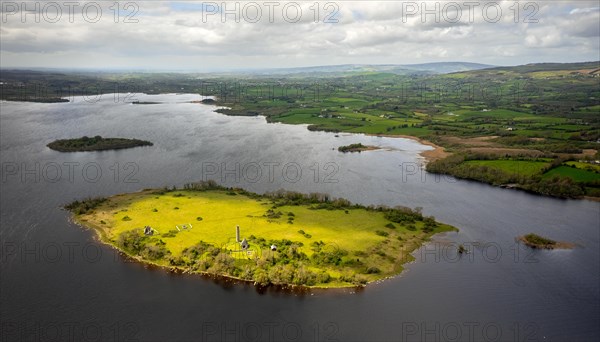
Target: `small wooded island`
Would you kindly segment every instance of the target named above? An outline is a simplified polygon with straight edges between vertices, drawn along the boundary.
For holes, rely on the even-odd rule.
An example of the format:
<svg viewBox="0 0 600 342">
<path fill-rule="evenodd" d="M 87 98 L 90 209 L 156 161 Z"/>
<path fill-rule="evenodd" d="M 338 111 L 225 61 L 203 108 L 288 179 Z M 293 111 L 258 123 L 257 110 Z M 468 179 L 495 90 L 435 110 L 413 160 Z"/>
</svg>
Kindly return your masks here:
<svg viewBox="0 0 600 342">
<path fill-rule="evenodd" d="M 271 284 L 329 288 L 360 286 L 398 274 L 402 271 L 404 263 L 413 260 L 411 253 L 436 233 L 457 230 L 452 226 L 436 222 L 435 218 L 423 216 L 420 209 L 378 207 L 357 205 L 343 199 L 334 199 L 325 194 L 314 193 L 309 195 L 282 191 L 260 195 L 243 190 L 222 187 L 211 181 L 188 184 L 181 189 L 148 189 L 140 192 L 74 202 L 64 207 L 72 212 L 76 223 L 95 229 L 101 240 L 139 261 L 190 273 L 201 273 L 253 282 L 257 285 Z"/>
<path fill-rule="evenodd" d="M 57 140 L 50 143 L 46 146 L 51 149 L 62 152 L 77 152 L 94 151 L 111 150 L 131 148 L 141 146 L 152 146 L 152 142 L 137 139 L 115 138 L 104 138 L 100 136 L 91 137 L 83 136 L 84 137 L 73 139 L 67 139 Z"/>
<path fill-rule="evenodd" d="M 543 249 L 569 249 L 573 247 L 573 244 L 565 242 L 560 242 L 549 239 L 538 235 L 533 233 L 528 234 L 517 238 L 526 245 L 532 248 Z"/>
<path fill-rule="evenodd" d="M 370 146 L 364 145 L 361 143 L 355 143 L 357 144 L 352 144 L 344 146 L 340 146 L 338 149 L 339 152 L 346 153 L 351 152 L 349 153 L 355 152 L 359 152 L 379 149 L 379 147 L 375 146 Z"/>
</svg>

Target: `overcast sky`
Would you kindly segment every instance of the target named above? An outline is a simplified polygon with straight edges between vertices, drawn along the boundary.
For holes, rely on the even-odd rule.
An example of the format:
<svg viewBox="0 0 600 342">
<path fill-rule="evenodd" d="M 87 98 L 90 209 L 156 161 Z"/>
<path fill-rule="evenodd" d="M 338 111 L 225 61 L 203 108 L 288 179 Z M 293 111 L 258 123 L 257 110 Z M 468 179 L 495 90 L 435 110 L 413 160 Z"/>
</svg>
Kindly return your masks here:
<svg viewBox="0 0 600 342">
<path fill-rule="evenodd" d="M 1 67 L 89 68 L 206 71 L 217 70 L 343 64 L 404 64 L 429 62 L 462 61 L 499 65 L 513 65 L 537 62 L 570 62 L 600 60 L 600 1 L 534 1 L 525 9 L 526 1 L 429 1 L 422 8 L 422 1 L 254 1 L 228 1 L 226 13 L 221 1 L 209 2 L 181 1 L 177 2 L 155 1 L 151 2 L 133 1 L 125 8 L 126 1 L 119 2 L 120 10 L 116 11 L 113 1 L 84 1 L 28 2 L 28 12 L 23 12 L 22 2 L 2 0 L 1 46 Z M 432 12 L 422 17 L 426 9 Z M 98 15 L 98 3 L 102 13 Z"/>
</svg>

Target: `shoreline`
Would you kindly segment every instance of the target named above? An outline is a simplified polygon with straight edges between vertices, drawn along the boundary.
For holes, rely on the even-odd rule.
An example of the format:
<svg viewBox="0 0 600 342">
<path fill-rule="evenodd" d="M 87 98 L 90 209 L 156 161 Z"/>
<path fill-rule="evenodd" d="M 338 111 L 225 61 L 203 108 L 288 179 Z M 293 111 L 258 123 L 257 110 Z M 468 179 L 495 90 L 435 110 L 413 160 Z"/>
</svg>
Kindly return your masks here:
<svg viewBox="0 0 600 342">
<path fill-rule="evenodd" d="M 433 150 L 420 151 L 418 155 L 425 159 L 426 163 L 440 160 L 452 155 L 453 153 L 446 151 L 445 148 L 425 139 L 414 136 L 406 135 L 399 135 L 375 133 L 347 132 L 338 132 L 335 134 L 360 134 L 370 136 L 393 138 L 403 138 L 415 141 L 427 146 L 433 147 Z M 227 104 L 220 103 L 219 97 L 215 95 L 210 103 L 205 103 L 201 101 L 193 101 L 194 103 L 198 102 L 219 107 L 213 111 L 215 112 L 227 116 L 238 116 L 224 113 L 218 111 L 219 108 L 223 108 Z M 308 126 L 311 124 L 302 124 Z M 259 114 L 259 116 L 267 117 Z M 289 123 L 281 123 L 285 125 Z"/>
<path fill-rule="evenodd" d="M 216 274 L 205 271 L 194 271 L 182 266 L 173 266 L 160 264 L 154 261 L 143 259 L 141 256 L 133 255 L 115 245 L 109 241 L 105 231 L 102 228 L 92 224 L 87 225 L 76 218 L 76 215 L 67 209 L 61 208 L 70 213 L 70 221 L 81 228 L 87 230 L 92 230 L 98 242 L 118 252 L 121 257 L 131 260 L 140 265 L 146 267 L 153 267 L 162 271 L 185 275 L 195 275 L 215 280 L 218 279 L 229 281 L 233 281 L 265 289 L 271 287 L 284 290 L 308 290 L 337 291 L 349 290 L 353 289 L 358 291 L 364 289 L 368 285 L 377 283 L 401 275 L 402 272 L 392 277 L 371 281 L 364 285 L 355 285 L 328 287 L 324 286 L 312 286 L 289 284 L 274 284 L 262 285 L 257 283 L 256 281 L 243 279 L 232 275 L 222 274 Z M 143 192 L 149 189 L 144 189 L 133 193 Z M 441 232 L 433 235 L 442 234 L 446 232 Z"/>
<path fill-rule="evenodd" d="M 171 257 L 154 260 L 147 258 L 142 254 L 124 249 L 117 243 L 118 227 L 108 221 L 105 215 L 107 211 L 113 212 L 115 204 L 119 208 L 131 210 L 131 205 L 137 199 L 145 200 L 150 197 L 155 197 L 157 189 L 144 189 L 139 191 L 125 194 L 119 194 L 108 197 L 98 204 L 81 213 L 68 209 L 68 204 L 64 209 L 70 212 L 70 221 L 82 228 L 94 230 L 99 242 L 117 251 L 123 256 L 141 264 L 180 274 L 194 274 L 215 279 L 222 279 L 252 285 L 258 288 L 272 288 L 293 291 L 320 290 L 356 291 L 364 288 L 368 285 L 378 283 L 398 276 L 403 273 L 404 265 L 412 261 L 410 256 L 401 257 L 392 263 L 393 269 L 381 273 L 381 277 L 369 277 L 358 283 L 334 277 L 331 282 L 318 283 L 313 285 L 292 283 L 268 282 L 264 283 L 256 278 L 243 278 L 235 274 L 217 272 L 195 268 L 193 263 L 173 263 Z M 416 238 L 411 231 L 407 233 L 415 238 L 406 240 L 400 244 L 411 250 L 410 254 L 428 242 L 436 235 L 457 228 L 438 222 L 438 228 L 432 231 L 421 231 L 419 228 Z M 362 274 L 362 270 L 357 269 L 353 271 L 349 269 L 325 266 L 323 272 L 349 272 L 358 276 Z M 390 230 L 391 237 L 397 234 L 404 236 L 405 225 L 398 225 L 397 232 Z M 339 210 L 362 210 L 367 209 L 351 206 Z M 214 191 L 226 193 L 224 189 L 212 190 L 197 190 L 210 193 Z M 161 242 L 164 234 L 158 233 L 157 237 Z M 181 256 L 169 253 L 174 258 L 181 258 Z M 377 267 L 389 267 L 383 264 L 376 264 Z M 244 190 L 238 194 L 248 196 Z M 194 190 L 177 189 L 177 192 Z M 303 267 L 313 267 L 309 264 L 301 265 Z M 298 204 L 300 209 L 307 204 Z M 190 246 L 194 245 L 193 240 L 189 240 Z M 379 210 L 369 211 L 377 214 Z M 100 218 L 107 220 L 106 224 Z M 266 236 L 267 238 L 275 239 L 277 238 Z M 364 248 L 370 248 L 373 246 L 369 245 Z M 186 196 L 173 196 L 177 198 Z M 162 232 L 162 226 L 158 225 Z M 369 264 L 365 259 L 365 265 Z M 379 227 L 374 225 L 373 229 Z M 270 268 L 265 268 L 266 272 Z M 188 239 L 192 237 L 184 237 Z"/>
<path fill-rule="evenodd" d="M 425 139 L 413 136 L 405 135 L 379 134 L 369 134 L 364 135 L 371 136 L 391 138 L 403 138 L 412 140 L 418 142 L 423 145 L 433 147 L 433 150 L 427 150 L 419 152 L 419 155 L 424 158 L 427 162 L 431 162 L 442 159 L 452 155 L 452 153 L 445 150 L 445 148 L 438 145 Z"/>
<path fill-rule="evenodd" d="M 408 271 L 403 268 L 398 274 L 387 276 L 381 279 L 373 280 L 361 285 L 345 285 L 325 286 L 313 285 L 315 286 L 288 284 L 272 284 L 262 285 L 255 281 L 243 279 L 232 275 L 211 273 L 206 271 L 196 271 L 180 266 L 172 266 L 160 264 L 153 261 L 144 259 L 140 256 L 133 255 L 125 251 L 104 239 L 104 233 L 100 228 L 87 226 L 75 218 L 71 212 L 71 222 L 83 229 L 88 230 L 93 230 L 98 242 L 117 251 L 121 257 L 131 260 L 143 267 L 153 267 L 161 271 L 165 271 L 171 273 L 185 275 L 194 275 L 215 280 L 230 281 L 253 286 L 258 289 L 266 289 L 271 288 L 298 293 L 315 291 L 328 292 L 336 292 L 352 294 L 365 289 L 401 276 Z M 430 240 L 425 242 L 409 254 L 413 259 L 406 262 L 401 266 L 408 265 L 414 263 L 414 258 L 413 253 L 432 241 Z M 437 236 L 449 233 L 445 231 L 433 234 L 430 239 L 432 239 Z"/>
</svg>

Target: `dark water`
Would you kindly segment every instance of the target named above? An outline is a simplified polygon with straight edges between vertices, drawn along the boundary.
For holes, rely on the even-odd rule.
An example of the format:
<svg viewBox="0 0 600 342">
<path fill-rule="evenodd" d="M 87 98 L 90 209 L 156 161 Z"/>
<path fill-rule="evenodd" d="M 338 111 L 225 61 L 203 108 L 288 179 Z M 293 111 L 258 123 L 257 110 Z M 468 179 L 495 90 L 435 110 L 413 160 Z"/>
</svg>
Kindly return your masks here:
<svg viewBox="0 0 600 342">
<path fill-rule="evenodd" d="M 212 112 L 214 107 L 184 102 L 199 99 L 197 95 L 135 96 L 138 100 L 166 102 L 158 105 L 132 105 L 105 94 L 98 100 L 59 104 L 1 103 L 0 136 L 2 169 L 0 227 L 2 258 L 0 273 L 1 339 L 5 340 L 164 341 L 244 340 L 323 341 L 343 340 L 362 341 L 452 340 L 545 341 L 597 340 L 600 336 L 599 251 L 600 203 L 546 198 L 471 182 L 436 177 L 420 172 L 418 152 L 428 148 L 410 140 L 309 132 L 305 127 L 265 123 L 263 118 L 228 117 Z M 282 189 L 306 192 L 324 192 L 365 204 L 420 206 L 425 213 L 460 228 L 460 232 L 441 236 L 414 254 L 416 259 L 401 276 L 357 291 L 295 293 L 276 289 L 257 290 L 252 286 L 213 280 L 198 276 L 173 274 L 131 263 L 95 241 L 93 233 L 76 227 L 59 207 L 73 199 L 133 191 L 151 187 L 179 185 L 205 178 L 259 192 Z M 84 135 L 131 137 L 153 141 L 155 146 L 96 153 L 59 153 L 44 147 L 51 140 Z M 515 243 L 514 237 L 530 232 L 579 244 L 574 250 L 531 251 Z M 384 149 L 360 154 L 340 154 L 336 147 L 357 142 L 380 146 Z M 473 253 L 457 259 L 455 245 L 463 242 Z"/>
</svg>

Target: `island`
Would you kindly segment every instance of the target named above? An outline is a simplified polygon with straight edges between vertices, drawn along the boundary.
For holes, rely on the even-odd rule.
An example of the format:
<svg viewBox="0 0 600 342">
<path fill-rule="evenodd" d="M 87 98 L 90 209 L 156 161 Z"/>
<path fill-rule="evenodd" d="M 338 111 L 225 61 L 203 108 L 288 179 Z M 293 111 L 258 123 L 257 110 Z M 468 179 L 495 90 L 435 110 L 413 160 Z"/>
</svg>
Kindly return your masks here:
<svg viewBox="0 0 600 342">
<path fill-rule="evenodd" d="M 558 242 L 538 235 L 533 233 L 528 234 L 523 236 L 518 237 L 518 240 L 522 242 L 526 245 L 532 248 L 543 249 L 568 249 L 573 248 L 573 244 L 565 242 Z"/>
<path fill-rule="evenodd" d="M 367 151 L 380 149 L 379 147 L 375 146 L 370 146 L 364 145 L 361 143 L 354 143 L 356 144 L 352 144 L 344 146 L 340 146 L 337 150 L 343 153 L 348 153 Z"/>
<path fill-rule="evenodd" d="M 438 222 L 432 217 L 424 216 L 419 208 L 368 206 L 354 204 L 344 199 L 335 199 L 326 194 L 316 193 L 309 194 L 281 191 L 260 195 L 240 189 L 220 187 L 213 180 L 187 184 L 181 188 L 147 189 L 139 192 L 72 202 L 64 207 L 72 212 L 75 223 L 96 230 L 101 241 L 112 246 L 137 261 L 188 273 L 197 273 L 251 282 L 258 286 L 271 285 L 328 288 L 358 287 L 400 274 L 404 264 L 414 259 L 411 254 L 435 234 L 457 230 L 452 226 Z"/>
<path fill-rule="evenodd" d="M 157 104 L 161 104 L 161 102 L 151 101 L 133 101 L 132 104 L 139 105 L 144 105 Z"/>
<path fill-rule="evenodd" d="M 131 148 L 141 146 L 151 146 L 154 144 L 144 140 L 120 138 L 104 138 L 100 136 L 91 137 L 83 136 L 84 137 L 73 139 L 65 139 L 53 141 L 47 145 L 48 148 L 61 152 L 77 152 L 94 151 L 111 150 Z"/>
</svg>

